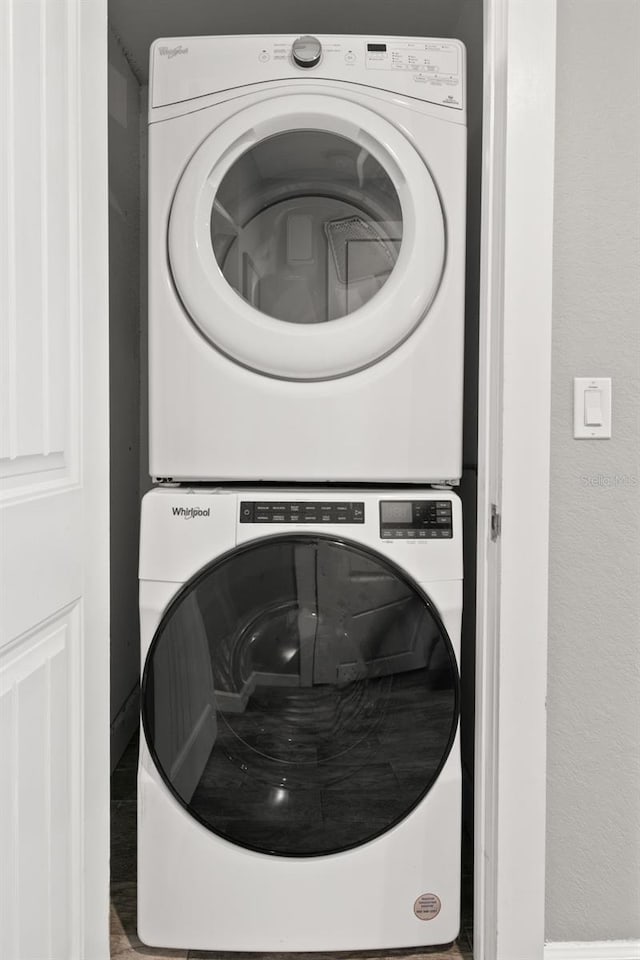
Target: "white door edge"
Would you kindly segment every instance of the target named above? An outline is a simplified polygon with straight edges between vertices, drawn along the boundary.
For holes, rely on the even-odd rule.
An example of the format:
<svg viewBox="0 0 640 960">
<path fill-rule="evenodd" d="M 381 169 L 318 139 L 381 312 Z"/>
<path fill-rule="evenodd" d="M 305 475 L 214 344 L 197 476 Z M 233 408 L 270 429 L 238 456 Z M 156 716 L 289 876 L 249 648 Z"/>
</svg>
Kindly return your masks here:
<svg viewBox="0 0 640 960">
<path fill-rule="evenodd" d="M 79 194 L 79 210 L 77 274 L 82 372 L 81 482 L 84 488 L 82 637 L 83 646 L 77 692 L 83 723 L 79 760 L 82 792 L 80 861 L 83 895 L 78 920 L 76 957 L 101 959 L 109 956 L 109 869 L 110 847 L 109 805 L 110 795 L 109 767 L 110 747 L 109 696 L 110 632 L 109 590 L 110 576 L 109 532 L 109 310 L 107 88 L 107 5 L 105 0 L 73 0 L 77 18 L 78 150 L 75 160 Z"/>
<path fill-rule="evenodd" d="M 551 326 L 556 0 L 531 4 L 518 0 L 486 0 L 484 15 L 485 48 L 480 319 L 476 723 L 474 957 L 479 960 L 542 960 L 544 953 L 547 632 Z M 501 536 L 492 541 L 492 504 L 501 521 Z"/>
</svg>

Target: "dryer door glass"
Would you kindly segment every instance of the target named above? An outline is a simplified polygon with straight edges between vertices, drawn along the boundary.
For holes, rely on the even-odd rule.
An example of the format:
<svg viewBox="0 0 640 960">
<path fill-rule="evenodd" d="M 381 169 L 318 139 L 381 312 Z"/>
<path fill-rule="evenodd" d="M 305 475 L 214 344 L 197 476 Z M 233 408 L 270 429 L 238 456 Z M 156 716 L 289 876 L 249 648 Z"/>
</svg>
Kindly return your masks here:
<svg viewBox="0 0 640 960">
<path fill-rule="evenodd" d="M 307 857 L 338 852 L 368 842 L 405 818 L 433 786 L 453 745 L 458 719 L 458 675 L 453 648 L 437 611 L 420 588 L 383 557 L 355 544 L 320 536 L 291 535 L 266 539 L 240 547 L 202 571 L 182 589 L 163 616 L 147 656 L 142 687 L 143 724 L 148 747 L 169 790 L 191 815 L 213 832 L 240 846 L 274 855 Z"/>
<path fill-rule="evenodd" d="M 211 238 L 216 259 L 228 283 L 254 308 L 273 318 L 297 324 L 322 323 L 337 319 L 365 305 L 385 283 L 397 260 L 402 238 L 402 212 L 399 197 L 387 172 L 367 148 L 344 137 L 320 129 L 282 133 L 262 141 L 241 155 L 226 173 L 215 196 L 211 220 Z"/>
</svg>

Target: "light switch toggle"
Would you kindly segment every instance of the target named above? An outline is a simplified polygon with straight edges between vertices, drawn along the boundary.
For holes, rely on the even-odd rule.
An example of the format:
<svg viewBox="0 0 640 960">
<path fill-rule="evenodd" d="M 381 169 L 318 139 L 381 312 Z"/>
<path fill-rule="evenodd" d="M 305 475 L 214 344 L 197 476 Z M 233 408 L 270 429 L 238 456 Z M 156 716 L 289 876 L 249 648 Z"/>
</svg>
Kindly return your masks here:
<svg viewBox="0 0 640 960">
<path fill-rule="evenodd" d="M 584 439 L 606 439 L 611 438 L 612 378 L 584 377 L 576 377 L 573 382 L 574 388 L 574 437 Z"/>
<path fill-rule="evenodd" d="M 585 426 L 602 426 L 603 421 L 602 402 L 602 391 L 598 389 L 586 389 L 584 395 L 585 399 L 584 412 L 584 420 Z"/>
</svg>

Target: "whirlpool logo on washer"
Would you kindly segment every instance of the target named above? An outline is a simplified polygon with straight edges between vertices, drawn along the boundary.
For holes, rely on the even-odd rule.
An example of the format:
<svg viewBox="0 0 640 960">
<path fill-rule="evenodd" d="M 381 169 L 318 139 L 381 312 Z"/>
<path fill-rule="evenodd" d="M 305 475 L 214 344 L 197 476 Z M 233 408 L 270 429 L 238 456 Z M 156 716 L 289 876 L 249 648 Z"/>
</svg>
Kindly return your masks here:
<svg viewBox="0 0 640 960">
<path fill-rule="evenodd" d="M 163 46 L 158 48 L 159 55 L 171 59 L 179 55 L 187 55 L 190 49 L 181 45 L 178 45 L 174 47 Z"/>
<path fill-rule="evenodd" d="M 210 517 L 210 507 L 206 508 L 194 507 L 174 507 L 172 509 L 172 513 L 174 517 L 178 517 L 187 520 L 206 517 Z"/>
</svg>

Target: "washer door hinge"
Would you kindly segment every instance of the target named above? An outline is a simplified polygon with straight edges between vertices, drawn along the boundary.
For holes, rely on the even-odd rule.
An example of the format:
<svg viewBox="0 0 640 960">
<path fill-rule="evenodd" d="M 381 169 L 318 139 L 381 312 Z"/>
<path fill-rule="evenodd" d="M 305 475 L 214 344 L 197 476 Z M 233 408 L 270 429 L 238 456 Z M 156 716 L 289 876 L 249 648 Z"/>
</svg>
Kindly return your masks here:
<svg viewBox="0 0 640 960">
<path fill-rule="evenodd" d="M 501 534 L 501 515 L 499 512 L 496 504 L 491 504 L 491 541 L 493 542 L 497 541 Z"/>
</svg>

